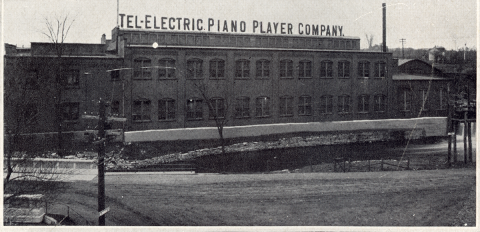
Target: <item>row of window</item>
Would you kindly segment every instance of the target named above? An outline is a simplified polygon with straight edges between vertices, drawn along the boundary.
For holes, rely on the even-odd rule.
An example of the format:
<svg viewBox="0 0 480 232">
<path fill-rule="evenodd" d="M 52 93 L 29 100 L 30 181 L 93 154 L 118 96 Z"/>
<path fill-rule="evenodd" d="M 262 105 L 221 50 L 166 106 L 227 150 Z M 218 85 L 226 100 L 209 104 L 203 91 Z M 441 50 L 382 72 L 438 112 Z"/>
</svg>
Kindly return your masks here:
<svg viewBox="0 0 480 232">
<path fill-rule="evenodd" d="M 152 65 L 151 59 L 145 58 L 138 58 L 134 60 L 134 78 L 139 79 L 151 79 L 152 73 L 152 68 L 158 69 L 158 78 L 163 79 L 176 77 L 176 62 L 172 59 L 162 59 L 158 61 L 158 66 Z M 235 62 L 235 78 L 249 78 L 253 76 L 257 78 L 269 78 L 271 74 L 271 61 L 264 59 L 255 61 L 255 70 L 251 70 L 250 60 L 241 59 Z M 281 78 L 294 78 L 294 70 L 298 70 L 298 78 L 311 78 L 313 66 L 311 60 L 303 60 L 294 64 L 293 60 L 286 59 L 279 62 L 279 73 Z M 320 62 L 320 78 L 333 78 L 335 75 L 340 78 L 349 78 L 351 75 L 351 62 L 345 60 L 336 62 L 336 73 L 334 73 L 334 62 L 329 60 L 325 60 Z M 203 60 L 199 59 L 189 59 L 187 63 L 186 77 L 190 79 L 200 79 L 204 77 L 203 64 Z M 220 79 L 225 78 L 225 60 L 219 59 L 213 59 L 209 61 L 209 78 Z M 369 61 L 359 61 L 357 67 L 357 73 L 358 77 L 371 77 L 371 65 Z M 386 77 L 386 63 L 382 61 L 373 64 L 373 77 Z M 111 72 L 112 80 L 119 79 L 119 71 Z"/>
<path fill-rule="evenodd" d="M 133 112 L 133 121 L 151 121 L 151 101 L 146 99 L 134 101 Z M 176 115 L 175 99 L 162 99 L 158 101 L 158 120 L 174 120 Z M 203 119 L 203 109 L 204 103 L 202 99 L 194 98 L 196 99 L 188 99 L 186 103 L 186 118 L 190 120 L 199 120 Z M 224 118 L 226 113 L 226 101 L 222 98 L 213 98 L 208 101 L 209 119 Z M 254 99 L 255 108 L 253 113 L 255 117 L 271 117 L 271 101 L 269 97 L 262 96 Z M 235 100 L 235 118 L 249 118 L 253 115 L 250 106 L 250 97 L 240 97 Z M 313 109 L 312 96 L 299 96 L 296 107 L 299 116 L 309 116 L 313 115 Z M 290 96 L 282 96 L 279 100 L 279 116 L 283 117 L 294 116 L 294 97 Z M 335 98 L 336 100 L 337 112 L 341 114 L 351 113 L 353 111 L 352 102 L 352 98 L 348 95 L 342 95 Z M 328 95 L 320 96 L 319 109 L 320 114 L 333 114 L 334 110 L 334 96 Z M 374 95 L 374 101 L 373 110 L 378 113 L 385 112 L 387 108 L 387 99 L 385 95 Z M 370 112 L 370 95 L 360 95 L 358 98 L 357 112 L 362 113 L 366 113 Z"/>
<path fill-rule="evenodd" d="M 421 99 L 421 110 L 424 111 L 429 111 L 427 102 L 429 93 L 429 89 L 422 89 L 417 92 L 415 92 L 408 88 L 405 88 L 400 91 L 399 102 L 401 112 L 402 111 L 411 111 L 412 109 L 412 103 L 414 99 Z M 439 89 L 438 107 L 437 110 L 445 110 L 447 109 L 448 99 L 447 93 L 445 89 Z"/>
</svg>

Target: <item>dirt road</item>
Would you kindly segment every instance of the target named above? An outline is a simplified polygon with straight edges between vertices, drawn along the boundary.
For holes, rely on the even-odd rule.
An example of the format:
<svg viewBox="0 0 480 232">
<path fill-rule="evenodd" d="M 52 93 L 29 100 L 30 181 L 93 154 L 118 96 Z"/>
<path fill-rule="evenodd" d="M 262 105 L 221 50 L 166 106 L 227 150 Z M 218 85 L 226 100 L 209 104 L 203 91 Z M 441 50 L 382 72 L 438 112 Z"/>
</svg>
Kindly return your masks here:
<svg viewBox="0 0 480 232">
<path fill-rule="evenodd" d="M 471 168 L 442 170 L 383 172 L 349 173 L 306 173 L 225 175 L 211 174 L 181 175 L 142 174 L 106 175 L 106 204 L 111 210 L 107 214 L 105 223 L 109 226 L 448 226 L 452 224 L 475 185 L 475 170 Z M 70 215 L 79 224 L 97 224 L 97 191 L 96 180 L 72 183 L 71 188 L 58 200 L 70 206 Z"/>
</svg>

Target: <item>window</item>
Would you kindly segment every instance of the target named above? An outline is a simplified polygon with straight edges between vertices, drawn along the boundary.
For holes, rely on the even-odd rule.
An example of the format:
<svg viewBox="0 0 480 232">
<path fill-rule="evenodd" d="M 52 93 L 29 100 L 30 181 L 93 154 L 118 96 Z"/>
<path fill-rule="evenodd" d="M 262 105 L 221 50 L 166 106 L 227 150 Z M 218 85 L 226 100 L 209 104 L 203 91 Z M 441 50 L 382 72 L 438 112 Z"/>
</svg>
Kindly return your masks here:
<svg viewBox="0 0 480 232">
<path fill-rule="evenodd" d="M 26 88 L 31 89 L 37 89 L 39 88 L 38 71 L 36 70 L 31 70 L 33 71 L 29 71 L 27 74 L 25 82 Z"/>
<path fill-rule="evenodd" d="M 374 111 L 377 112 L 386 112 L 387 104 L 387 99 L 385 95 L 375 95 L 374 98 Z"/>
<path fill-rule="evenodd" d="M 347 95 L 343 95 L 338 97 L 338 112 L 341 113 L 348 113 L 352 110 L 350 108 L 351 102 L 351 97 Z"/>
<path fill-rule="evenodd" d="M 361 78 L 365 78 L 370 76 L 370 72 L 369 68 L 370 64 L 368 61 L 360 61 L 358 64 L 358 77 Z"/>
<path fill-rule="evenodd" d="M 236 62 L 236 68 L 235 77 L 242 78 L 248 78 L 250 75 L 250 61 L 246 60 L 239 60 L 237 61 Z"/>
<path fill-rule="evenodd" d="M 342 61 L 338 62 L 338 77 L 341 78 L 349 78 L 350 76 L 350 62 L 348 61 Z"/>
<path fill-rule="evenodd" d="M 311 98 L 312 97 L 304 95 L 306 96 L 301 96 L 299 97 L 298 112 L 299 115 L 304 116 L 312 115 L 312 107 Z"/>
<path fill-rule="evenodd" d="M 187 102 L 187 119 L 192 120 L 201 120 L 203 117 L 203 113 L 202 100 L 200 99 L 188 99 Z"/>
<path fill-rule="evenodd" d="M 410 111 L 411 109 L 411 105 L 412 95 L 410 90 L 408 89 L 403 89 L 402 91 L 401 89 L 400 99 L 399 97 L 401 109 L 403 111 Z"/>
<path fill-rule="evenodd" d="M 358 97 L 358 104 L 357 109 L 359 113 L 368 113 L 369 111 L 369 96 L 367 95 L 361 95 L 359 96 Z"/>
<path fill-rule="evenodd" d="M 279 115 L 284 117 L 287 116 L 293 116 L 293 97 L 289 96 L 283 96 L 281 97 L 280 98 L 280 102 L 279 111 L 280 109 Z"/>
<path fill-rule="evenodd" d="M 280 62 L 280 77 L 283 78 L 293 77 L 293 61 L 291 60 L 283 60 L 281 61 Z"/>
<path fill-rule="evenodd" d="M 224 99 L 220 98 L 212 98 L 211 100 L 210 98 L 209 114 L 209 118 L 212 119 L 218 119 L 225 118 L 225 104 Z"/>
<path fill-rule="evenodd" d="M 65 70 L 64 72 L 63 70 L 63 74 L 61 82 L 62 84 L 63 85 L 67 87 L 79 87 L 79 70 Z"/>
<path fill-rule="evenodd" d="M 111 105 L 111 114 L 115 116 L 121 115 L 120 114 L 120 102 L 118 101 L 113 101 Z"/>
<path fill-rule="evenodd" d="M 321 96 L 320 101 L 320 113 L 325 114 L 332 114 L 333 112 L 333 96 L 329 95 L 323 95 L 325 96 Z"/>
<path fill-rule="evenodd" d="M 445 89 L 441 88 L 439 91 L 439 110 L 446 110 L 447 108 L 447 102 L 448 100 L 447 95 Z"/>
<path fill-rule="evenodd" d="M 376 63 L 375 64 L 375 77 L 385 77 L 386 75 L 386 63 L 384 62 L 378 62 Z"/>
<path fill-rule="evenodd" d="M 67 103 L 62 103 L 60 104 L 60 108 L 61 116 L 63 121 L 74 121 L 79 119 L 79 103 L 77 102 L 65 102 Z"/>
<path fill-rule="evenodd" d="M 213 78 L 223 78 L 225 77 L 224 73 L 225 73 L 225 60 L 215 59 L 210 61 L 210 77 Z"/>
<path fill-rule="evenodd" d="M 428 111 L 427 98 L 428 100 L 428 90 L 426 89 L 422 89 L 421 91 L 420 89 L 420 93 L 422 98 L 422 103 L 421 110 L 424 111 Z"/>
<path fill-rule="evenodd" d="M 331 61 L 322 61 L 321 64 L 320 77 L 323 78 L 332 78 L 333 76 L 333 62 Z"/>
<path fill-rule="evenodd" d="M 250 103 L 250 99 L 247 97 L 241 97 L 236 99 L 235 112 L 235 117 L 238 118 L 246 118 L 250 117 L 250 109 L 249 105 Z"/>
<path fill-rule="evenodd" d="M 158 101 L 158 120 L 174 120 L 175 118 L 175 100 L 173 99 L 162 99 Z"/>
<path fill-rule="evenodd" d="M 158 75 L 160 79 L 173 78 L 175 78 L 175 70 L 176 72 L 175 60 L 171 59 L 161 59 L 160 61 L 159 59 Z"/>
<path fill-rule="evenodd" d="M 144 100 L 135 100 L 134 103 L 132 115 L 133 121 L 149 121 L 151 120 L 150 113 L 151 101 L 146 99 L 142 99 Z"/>
<path fill-rule="evenodd" d="M 203 67 L 203 61 L 199 59 L 193 59 L 187 61 L 187 77 L 191 79 L 198 79 L 203 78 L 203 70 L 202 65 Z"/>
<path fill-rule="evenodd" d="M 112 81 L 116 81 L 120 80 L 120 70 L 113 70 L 109 71 L 110 73 L 110 77 Z"/>
<path fill-rule="evenodd" d="M 268 78 L 269 76 L 269 69 L 270 61 L 266 60 L 259 60 L 257 61 L 256 62 L 256 77 L 261 78 Z"/>
<path fill-rule="evenodd" d="M 258 97 L 256 100 L 256 117 L 269 117 L 270 115 L 270 99 L 267 97 Z"/>
<path fill-rule="evenodd" d="M 302 78 L 311 78 L 312 76 L 312 63 L 313 62 L 305 60 L 307 61 L 300 61 L 299 64 L 299 77 Z"/>
<path fill-rule="evenodd" d="M 136 58 L 134 61 L 134 78 L 137 79 L 150 79 L 151 77 L 151 60 L 147 58 Z"/>
</svg>

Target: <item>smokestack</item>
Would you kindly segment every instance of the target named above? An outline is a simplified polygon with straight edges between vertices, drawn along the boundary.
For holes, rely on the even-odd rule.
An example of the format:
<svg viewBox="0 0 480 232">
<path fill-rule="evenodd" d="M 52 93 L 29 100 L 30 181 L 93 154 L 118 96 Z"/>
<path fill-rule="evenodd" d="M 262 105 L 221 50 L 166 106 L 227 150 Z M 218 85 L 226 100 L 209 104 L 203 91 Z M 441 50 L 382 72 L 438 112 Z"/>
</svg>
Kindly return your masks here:
<svg viewBox="0 0 480 232">
<path fill-rule="evenodd" d="M 383 52 L 387 52 L 386 43 L 386 3 L 382 3 L 383 15 L 383 46 L 382 50 Z"/>
</svg>

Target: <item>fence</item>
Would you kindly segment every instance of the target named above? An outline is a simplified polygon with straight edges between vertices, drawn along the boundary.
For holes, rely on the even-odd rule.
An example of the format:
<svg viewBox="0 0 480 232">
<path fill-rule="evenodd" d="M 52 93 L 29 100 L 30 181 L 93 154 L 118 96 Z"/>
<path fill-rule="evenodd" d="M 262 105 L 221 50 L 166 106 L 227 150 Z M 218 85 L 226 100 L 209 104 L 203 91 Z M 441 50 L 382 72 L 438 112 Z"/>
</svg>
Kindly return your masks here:
<svg viewBox="0 0 480 232">
<path fill-rule="evenodd" d="M 408 158 L 405 160 L 402 159 L 398 160 L 387 160 L 383 159 L 379 160 L 362 160 L 352 161 L 348 159 L 340 157 L 334 159 L 334 172 L 362 172 L 396 170 L 410 170 L 410 159 Z"/>
</svg>

